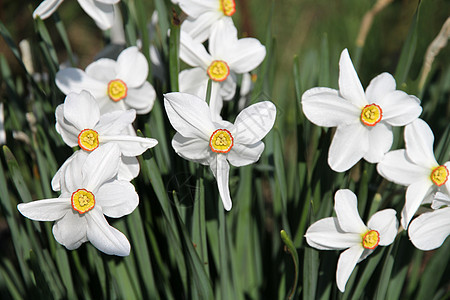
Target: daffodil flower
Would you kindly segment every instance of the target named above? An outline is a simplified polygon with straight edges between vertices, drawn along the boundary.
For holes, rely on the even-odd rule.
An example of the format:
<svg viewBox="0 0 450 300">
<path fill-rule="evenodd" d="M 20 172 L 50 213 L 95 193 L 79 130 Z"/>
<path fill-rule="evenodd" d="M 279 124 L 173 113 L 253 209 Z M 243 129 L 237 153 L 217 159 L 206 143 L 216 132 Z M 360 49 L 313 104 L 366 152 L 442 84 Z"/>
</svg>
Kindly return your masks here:
<svg viewBox="0 0 450 300">
<path fill-rule="evenodd" d="M 231 100 L 235 94 L 236 86 L 235 74 L 239 74 L 246 73 L 256 68 L 264 59 L 266 52 L 265 48 L 256 38 L 249 38 L 237 39 L 237 31 L 231 21 L 222 20 L 213 25 L 211 36 L 209 42 L 209 54 L 201 43 L 195 41 L 186 34 L 181 33 L 180 44 L 180 58 L 194 68 L 182 71 L 179 76 L 179 81 L 180 91 L 196 95 L 201 98 L 205 98 L 207 88 L 208 80 L 212 80 L 210 105 L 214 120 L 220 119 L 220 114 L 224 100 Z"/>
<path fill-rule="evenodd" d="M 173 4 L 178 4 L 183 11 L 188 15 L 188 19 L 184 20 L 181 26 L 181 30 L 186 33 L 198 42 L 202 43 L 210 37 L 211 27 L 217 22 L 224 19 L 232 22 L 231 16 L 236 12 L 236 5 L 234 0 L 172 0 Z"/>
<path fill-rule="evenodd" d="M 348 170 L 362 158 L 371 163 L 376 163 L 380 161 L 385 153 L 392 147 L 393 139 L 392 126 L 403 126 L 417 119 L 422 111 L 419 99 L 402 91 L 396 89 L 395 79 L 389 73 L 383 73 L 372 79 L 365 93 L 350 58 L 346 48 L 341 54 L 339 65 L 339 90 L 320 87 L 312 88 L 304 93 L 301 101 L 304 113 L 311 122 L 319 126 L 330 127 L 337 127 L 328 153 L 328 162 L 333 171 L 342 172 Z"/>
<path fill-rule="evenodd" d="M 119 146 L 121 156 L 119 176 L 119 179 L 130 180 L 136 177 L 139 172 L 139 165 L 135 156 L 139 155 L 148 149 L 153 147 L 158 143 L 156 139 L 138 137 L 128 134 L 128 130 L 135 118 L 136 114 L 134 110 L 122 111 L 117 111 L 101 115 L 98 105 L 94 98 L 87 91 L 83 91 L 79 94 L 75 93 L 70 93 L 66 98 L 64 104 L 59 105 L 56 109 L 56 129 L 66 144 L 71 147 L 79 146 L 82 149 L 73 154 L 64 164 L 70 164 L 75 156 L 79 155 L 83 152 L 88 153 L 94 151 L 104 144 L 113 143 Z M 55 190 L 59 190 L 59 181 L 65 176 L 61 174 L 65 167 L 63 166 L 54 177 L 52 184 Z"/>
<path fill-rule="evenodd" d="M 78 156 L 65 173 L 65 183 L 62 187 L 61 194 L 58 198 L 47 199 L 19 204 L 17 207 L 21 214 L 30 219 L 37 221 L 55 221 L 52 232 L 56 240 L 70 250 L 78 248 L 82 243 L 89 241 L 98 249 L 106 254 L 122 256 L 129 255 L 130 245 L 124 234 L 109 225 L 104 215 L 114 218 L 118 218 L 131 213 L 137 207 L 139 199 L 134 187 L 130 182 L 116 179 L 119 163 L 120 151 L 117 145 L 109 144 L 87 156 Z"/>
<path fill-rule="evenodd" d="M 106 58 L 102 58 L 90 64 L 85 71 L 75 68 L 68 68 L 60 70 L 56 75 L 56 83 L 58 87 L 63 93 L 67 95 L 72 92 L 79 93 L 83 90 L 87 90 L 94 96 L 98 103 L 102 114 L 117 110 L 135 109 L 137 114 L 146 114 L 152 109 L 156 96 L 155 90 L 151 84 L 146 81 L 148 73 L 148 64 L 144 55 L 138 51 L 138 47 L 129 47 L 121 52 L 116 61 Z"/>
<path fill-rule="evenodd" d="M 325 218 L 317 221 L 310 226 L 305 235 L 307 241 L 310 246 L 320 250 L 347 250 L 341 253 L 337 264 L 336 279 L 337 285 L 340 291 L 344 292 L 346 283 L 357 263 L 361 262 L 379 246 L 387 246 L 393 242 L 397 234 L 398 226 L 398 222 L 396 218 L 396 211 L 392 209 L 385 209 L 374 214 L 369 220 L 366 227 L 358 213 L 356 196 L 352 191 L 343 189 L 336 192 L 334 209 L 336 213 L 336 217 Z"/>
<path fill-rule="evenodd" d="M 438 202 L 439 206 L 446 205 L 446 207 L 422 214 L 413 220 L 411 222 L 408 229 L 409 238 L 415 247 L 421 250 L 427 251 L 439 248 L 450 234 L 450 196 L 440 192 L 436 192 L 433 203 Z"/>
<path fill-rule="evenodd" d="M 84 10 L 96 23 L 98 27 L 104 30 L 111 28 L 113 24 L 114 18 L 114 4 L 118 3 L 121 0 L 78 0 L 78 2 Z M 51 16 L 62 3 L 65 0 L 44 0 L 35 10 L 33 13 L 33 18 L 41 17 L 41 19 L 45 19 Z"/>
<path fill-rule="evenodd" d="M 388 180 L 407 187 L 406 194 L 406 200 L 401 215 L 401 224 L 406 229 L 413 216 L 422 203 L 428 202 L 431 200 L 433 193 L 440 191 L 446 194 L 450 194 L 450 182 L 449 178 L 450 160 L 440 166 L 436 160 L 433 151 L 434 135 L 427 123 L 420 119 L 406 126 L 404 131 L 405 145 L 406 149 L 395 150 L 387 153 L 383 159 L 378 163 L 377 168 L 379 174 Z"/>
<path fill-rule="evenodd" d="M 269 101 L 261 102 L 250 106 L 241 111 L 233 124 L 226 121 L 213 121 L 210 110 L 206 102 L 194 95 L 182 93 L 170 93 L 165 95 L 164 105 L 170 122 L 177 132 L 172 141 L 172 145 L 176 153 L 186 159 L 205 165 L 209 165 L 217 181 L 219 192 L 225 209 L 230 211 L 232 204 L 228 185 L 229 177 L 229 163 L 236 167 L 248 165 L 257 161 L 264 149 L 264 144 L 261 140 L 270 130 L 273 126 L 276 114 L 276 107 Z"/>
</svg>

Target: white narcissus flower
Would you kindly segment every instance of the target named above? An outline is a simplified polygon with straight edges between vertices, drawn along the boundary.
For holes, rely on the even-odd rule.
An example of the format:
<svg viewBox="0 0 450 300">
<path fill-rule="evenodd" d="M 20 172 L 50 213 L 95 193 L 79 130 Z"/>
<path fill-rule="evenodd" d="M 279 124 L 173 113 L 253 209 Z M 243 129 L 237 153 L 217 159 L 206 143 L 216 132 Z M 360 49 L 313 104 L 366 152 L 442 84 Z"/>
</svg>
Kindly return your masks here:
<svg viewBox="0 0 450 300">
<path fill-rule="evenodd" d="M 66 97 L 65 102 L 57 107 L 55 112 L 56 118 L 56 129 L 66 144 L 71 147 L 79 146 L 82 150 L 77 151 L 67 160 L 65 164 L 73 163 L 72 161 L 74 157 L 84 152 L 90 152 L 95 150 L 105 144 L 112 143 L 119 145 L 121 156 L 119 172 L 119 179 L 127 180 L 131 180 L 136 177 L 139 172 L 139 164 L 135 156 L 138 156 L 148 149 L 153 147 L 158 143 L 156 139 L 139 137 L 128 134 L 128 130 L 136 116 L 135 110 L 121 111 L 116 111 L 101 115 L 97 102 L 87 91 L 83 91 L 79 94 L 75 93 L 71 93 Z M 64 169 L 64 164 L 53 178 L 52 183 L 54 190 L 59 190 L 59 181 L 65 176 L 60 174 Z"/>
<path fill-rule="evenodd" d="M 313 88 L 303 93 L 301 101 L 304 113 L 311 122 L 319 126 L 330 127 L 337 127 L 328 153 L 328 162 L 333 171 L 342 172 L 348 170 L 362 158 L 371 163 L 376 163 L 380 161 L 385 153 L 391 148 L 393 140 L 392 126 L 403 126 L 417 119 L 422 111 L 419 99 L 402 91 L 396 89 L 395 79 L 388 73 L 383 73 L 372 79 L 365 93 L 346 48 L 341 54 L 339 65 L 339 90 L 321 87 Z"/>
<path fill-rule="evenodd" d="M 337 286 L 341 292 L 344 292 L 346 283 L 357 263 L 363 260 L 374 251 L 377 246 L 387 246 L 393 242 L 397 234 L 398 226 L 398 222 L 396 218 L 396 211 L 392 209 L 385 209 L 374 214 L 369 220 L 366 226 L 361 219 L 358 212 L 356 195 L 351 190 L 338 190 L 335 195 L 335 207 L 336 217 L 325 218 L 317 221 L 310 226 L 305 235 L 307 241 L 310 246 L 320 250 L 339 250 L 348 249 L 340 255 L 337 266 L 336 277 Z"/>
<path fill-rule="evenodd" d="M 209 42 L 209 54 L 201 43 L 195 41 L 185 33 L 181 33 L 180 44 L 180 58 L 194 68 L 182 71 L 179 76 L 179 83 L 180 91 L 196 95 L 204 100 L 206 95 L 208 80 L 212 79 L 210 105 L 214 120 L 221 119 L 220 114 L 224 100 L 231 100 L 235 94 L 236 86 L 235 74 L 240 74 L 249 72 L 254 69 L 264 60 L 266 53 L 265 47 L 255 38 L 245 38 L 237 40 L 237 31 L 231 21 L 222 20 L 213 25 L 211 36 Z"/>
<path fill-rule="evenodd" d="M 172 145 L 176 153 L 186 159 L 205 165 L 209 165 L 217 181 L 219 192 L 225 209 L 230 211 L 232 204 L 228 185 L 229 177 L 229 163 L 236 167 L 248 165 L 257 161 L 264 149 L 264 144 L 261 140 L 273 127 L 276 115 L 276 107 L 269 101 L 257 103 L 246 108 L 237 116 L 234 124 L 221 120 L 216 122 L 212 120 L 210 110 L 206 102 L 193 95 L 182 93 L 170 93 L 164 95 L 164 101 L 166 112 L 172 125 L 177 132 L 172 141 Z"/>
<path fill-rule="evenodd" d="M 211 27 L 217 22 L 221 20 L 227 20 L 232 22 L 231 16 L 236 12 L 236 5 L 234 0 L 172 0 L 173 4 L 178 4 L 183 11 L 188 15 L 188 19 L 184 20 L 181 26 L 181 30 L 186 33 L 198 42 L 202 43 L 210 37 Z"/>
<path fill-rule="evenodd" d="M 421 204 L 430 200 L 433 193 L 439 191 L 448 195 L 450 194 L 450 182 L 449 178 L 450 160 L 440 166 L 436 160 L 433 151 L 434 135 L 427 123 L 421 119 L 417 119 L 412 123 L 406 126 L 404 131 L 405 145 L 406 149 L 396 150 L 387 153 L 377 166 L 377 170 L 379 174 L 388 180 L 407 187 L 405 204 L 402 211 L 401 218 L 401 224 L 406 229 L 413 216 Z"/>
<path fill-rule="evenodd" d="M 98 249 L 106 254 L 122 256 L 129 255 L 130 245 L 125 235 L 113 227 L 109 225 L 104 215 L 114 218 L 118 218 L 131 213 L 137 207 L 139 199 L 134 187 L 130 182 L 116 179 L 119 163 L 120 151 L 117 145 L 109 144 L 85 157 L 78 156 L 75 163 L 70 166 L 65 174 L 65 183 L 62 187 L 61 194 L 58 198 L 47 199 L 19 204 L 17 207 L 21 214 L 30 219 L 37 221 L 55 221 L 52 232 L 56 240 L 70 250 L 78 248 L 82 243 L 89 241 Z"/>
<path fill-rule="evenodd" d="M 56 83 L 58 87 L 63 93 L 67 95 L 72 92 L 80 93 L 82 90 L 86 90 L 92 94 L 98 102 L 102 114 L 117 110 L 135 109 L 137 114 L 146 114 L 152 109 L 156 96 L 153 86 L 147 81 L 148 71 L 148 64 L 144 55 L 140 53 L 137 47 L 129 47 L 121 52 L 116 61 L 106 58 L 102 58 L 90 64 L 85 71 L 75 68 L 68 68 L 60 70 L 56 75 Z"/>
<path fill-rule="evenodd" d="M 450 235 L 450 196 L 440 192 L 435 195 L 433 203 L 439 202 L 439 205 L 447 205 L 446 207 L 422 214 L 418 217 L 411 221 L 408 230 L 409 237 L 414 246 L 419 249 L 426 251 L 435 249 L 440 247 L 448 236 Z"/>
<path fill-rule="evenodd" d="M 104 30 L 111 28 L 113 24 L 114 18 L 114 4 L 118 3 L 121 0 L 78 0 L 78 2 L 84 10 L 96 23 L 98 27 Z M 33 18 L 39 17 L 43 19 L 50 17 L 64 0 L 44 0 L 35 10 L 33 13 Z"/>
</svg>

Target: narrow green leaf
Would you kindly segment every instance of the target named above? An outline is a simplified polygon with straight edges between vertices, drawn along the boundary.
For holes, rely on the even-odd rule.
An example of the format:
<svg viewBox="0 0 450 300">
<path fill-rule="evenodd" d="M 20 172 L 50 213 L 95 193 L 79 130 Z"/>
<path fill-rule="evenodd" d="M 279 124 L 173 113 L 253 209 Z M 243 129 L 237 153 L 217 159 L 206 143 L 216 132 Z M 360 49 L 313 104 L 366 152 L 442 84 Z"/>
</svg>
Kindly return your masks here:
<svg viewBox="0 0 450 300">
<path fill-rule="evenodd" d="M 280 234 L 281 238 L 285 245 L 286 246 L 285 251 L 289 253 L 291 255 L 294 265 L 295 275 L 293 284 L 291 289 L 287 298 L 292 300 L 294 296 L 295 298 L 295 293 L 297 285 L 299 270 L 299 261 L 297 251 L 292 241 L 286 232 L 287 231 L 281 230 Z"/>
</svg>

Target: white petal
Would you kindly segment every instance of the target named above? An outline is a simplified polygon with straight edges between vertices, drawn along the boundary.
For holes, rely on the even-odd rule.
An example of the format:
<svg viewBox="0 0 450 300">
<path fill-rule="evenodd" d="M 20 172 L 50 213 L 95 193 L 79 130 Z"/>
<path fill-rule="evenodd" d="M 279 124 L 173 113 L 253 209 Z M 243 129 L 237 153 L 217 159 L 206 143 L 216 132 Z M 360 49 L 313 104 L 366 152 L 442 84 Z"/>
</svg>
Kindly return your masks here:
<svg viewBox="0 0 450 300">
<path fill-rule="evenodd" d="M 396 90 L 396 84 L 395 80 L 391 74 L 385 72 L 372 79 L 365 91 L 366 98 L 369 103 L 375 103 L 379 104 L 382 99 L 388 94 Z"/>
<path fill-rule="evenodd" d="M 123 100 L 128 107 L 136 110 L 137 114 L 147 114 L 153 107 L 156 97 L 156 93 L 153 87 L 149 82 L 145 81 L 141 87 L 130 89 L 128 90 L 127 97 Z"/>
<path fill-rule="evenodd" d="M 230 74 L 227 79 L 219 83 L 220 87 L 219 92 L 223 99 L 228 101 L 233 99 L 234 96 L 236 91 L 236 76 L 234 73 L 230 73 Z"/>
<path fill-rule="evenodd" d="M 120 158 L 120 151 L 118 146 L 113 143 L 106 143 L 108 144 L 102 145 L 95 150 L 90 153 L 82 167 L 83 180 L 83 184 L 88 191 L 95 193 L 102 184 L 116 176 L 118 171 Z"/>
<path fill-rule="evenodd" d="M 200 163 L 205 165 L 208 164 L 211 159 L 212 153 L 211 149 L 208 142 L 200 139 L 192 138 L 185 138 L 180 133 L 176 133 L 173 138 L 172 142 L 172 146 L 177 154 L 185 159 Z"/>
<path fill-rule="evenodd" d="M 63 1 L 64 0 L 45 0 L 34 10 L 33 14 L 33 18 L 35 18 L 40 17 L 41 19 L 45 19 L 51 16 L 56 10 Z"/>
<path fill-rule="evenodd" d="M 398 184 L 407 186 L 415 182 L 422 180 L 430 175 L 430 170 L 421 166 L 415 164 L 407 157 L 405 149 L 389 151 L 377 165 L 377 170 L 379 174 L 385 178 L 390 181 Z"/>
<path fill-rule="evenodd" d="M 347 49 L 344 49 L 341 54 L 339 65 L 339 91 L 342 97 L 350 101 L 361 109 L 369 103 L 366 99 L 364 91 L 360 81 L 351 60 Z"/>
<path fill-rule="evenodd" d="M 221 95 L 221 84 L 213 81 L 211 85 L 211 91 L 209 104 L 211 115 L 212 120 L 214 121 L 218 121 L 222 120 L 221 113 L 221 111 L 223 107 L 223 98 Z"/>
<path fill-rule="evenodd" d="M 65 183 L 62 183 L 62 179 L 64 182 L 65 178 L 65 174 L 66 170 L 67 167 L 76 156 L 83 152 L 84 151 L 77 151 L 71 155 L 63 164 L 58 170 L 55 174 L 51 181 L 52 189 L 55 191 L 61 191 L 61 186 Z M 81 171 L 81 167 L 80 165 L 80 169 Z"/>
<path fill-rule="evenodd" d="M 213 24 L 211 28 L 211 32 L 209 40 L 209 51 L 212 56 L 216 59 L 224 60 L 228 63 L 226 59 L 230 53 L 226 53 L 235 47 L 238 41 L 237 35 L 238 35 L 236 27 L 235 27 L 231 18 L 221 18 Z"/>
<path fill-rule="evenodd" d="M 356 245 L 341 253 L 338 261 L 336 275 L 337 286 L 341 292 L 345 292 L 345 287 L 348 280 L 355 267 L 361 256 L 364 250 L 364 248 L 360 245 Z"/>
<path fill-rule="evenodd" d="M 84 188 L 83 183 L 82 168 L 89 154 L 87 151 L 82 150 L 78 150 L 64 163 L 60 170 L 60 183 L 61 191 L 71 193 L 75 192 L 77 189 Z"/>
<path fill-rule="evenodd" d="M 111 100 L 109 96 L 105 95 L 104 97 L 100 97 L 96 98 L 98 104 L 102 115 L 108 113 L 116 111 L 123 111 L 131 109 L 125 104 L 124 98 L 120 101 L 115 101 Z"/>
<path fill-rule="evenodd" d="M 119 146 L 121 153 L 125 156 L 136 156 L 140 155 L 148 149 L 152 148 L 158 144 L 158 142 L 156 139 L 125 135 L 118 135 L 114 136 L 100 136 L 100 143 L 106 143 L 110 142 L 115 144 Z"/>
<path fill-rule="evenodd" d="M 321 219 L 312 224 L 307 230 L 305 236 L 307 241 L 310 246 L 320 250 L 339 250 L 348 248 L 353 246 L 357 244 L 361 244 L 361 238 L 360 234 L 356 233 L 348 233 L 343 231 L 339 226 L 337 218 L 329 217 L 327 218 Z"/>
<path fill-rule="evenodd" d="M 361 219 L 358 212 L 357 203 L 357 198 L 355 194 L 351 191 L 347 189 L 341 189 L 336 192 L 335 197 L 335 203 L 334 207 L 337 217 L 340 228 L 345 232 L 357 233 L 361 234 L 365 232 L 367 228 Z"/>
<path fill-rule="evenodd" d="M 376 213 L 369 219 L 368 224 L 369 229 L 374 230 L 378 232 L 380 236 L 380 240 L 379 245 L 383 246 L 390 245 L 394 240 L 397 234 L 398 230 L 398 221 L 396 217 L 396 211 L 392 209 L 385 209 Z"/>
<path fill-rule="evenodd" d="M 211 115 L 209 108 L 205 101 L 196 96 L 184 93 L 168 93 L 164 95 L 164 105 L 170 122 L 175 129 L 176 130 L 185 137 L 197 137 L 207 141 L 209 141 L 211 135 L 215 129 L 214 125 L 212 124 Z"/>
<path fill-rule="evenodd" d="M 202 14 L 209 11 L 215 10 L 219 10 L 220 6 L 218 1 L 204 0 L 199 1 L 191 0 L 183 0 L 178 3 L 181 9 L 189 16 L 193 18 L 197 18 Z"/>
<path fill-rule="evenodd" d="M 394 126 L 403 126 L 408 124 L 413 121 L 419 117 L 422 111 L 422 107 L 420 105 L 420 101 L 416 96 L 409 95 L 402 91 L 393 91 L 382 98 L 377 104 L 381 106 L 382 112 L 382 121 Z"/>
<path fill-rule="evenodd" d="M 96 194 L 96 204 L 100 205 L 102 209 L 103 213 L 109 217 L 118 218 L 128 214 L 132 213 L 137 206 L 139 202 L 139 197 L 135 190 L 134 185 L 127 181 L 114 180 L 114 181 L 102 185 Z"/>
<path fill-rule="evenodd" d="M 121 52 L 117 59 L 116 69 L 117 77 L 125 82 L 128 88 L 137 88 L 141 86 L 146 80 L 148 75 L 148 63 L 144 55 L 139 51 L 137 47 L 133 46 L 126 49 Z"/>
<path fill-rule="evenodd" d="M 67 212 L 71 210 L 71 202 L 70 198 L 53 198 L 51 199 L 47 199 L 18 204 L 17 207 L 20 213 L 24 216 L 30 219 L 37 221 L 54 221 L 59 219 L 63 217 Z"/>
<path fill-rule="evenodd" d="M 193 39 L 197 42 L 202 43 L 208 39 L 210 35 L 211 30 L 211 26 L 219 19 L 224 17 L 223 13 L 218 10 L 216 11 L 209 11 L 204 13 L 197 18 L 193 19 L 194 18 L 188 18 L 182 23 L 181 28 L 181 35 L 188 34 Z"/>
<path fill-rule="evenodd" d="M 232 148 L 230 152 L 228 153 L 227 158 L 231 165 L 236 167 L 245 166 L 254 163 L 258 161 L 265 147 L 263 142 L 260 141 L 256 143 L 249 145 L 235 144 Z"/>
<path fill-rule="evenodd" d="M 369 146 L 369 139 L 368 130 L 360 123 L 355 123 L 353 124 L 338 126 L 334 136 L 329 150 L 328 159 L 328 163 L 333 170 L 337 172 L 343 172 L 349 169 L 353 166 L 367 153 Z"/>
<path fill-rule="evenodd" d="M 433 201 L 431 207 L 433 209 L 438 209 L 442 207 L 443 206 L 450 206 L 450 195 L 440 192 L 436 192 L 436 193 L 434 196 Z"/>
<path fill-rule="evenodd" d="M 179 73 L 179 88 L 180 92 L 192 94 L 197 96 L 202 99 L 205 99 L 206 95 L 208 79 L 207 73 L 204 69 L 199 67 L 194 67 L 196 68 L 188 69 L 184 70 Z"/>
<path fill-rule="evenodd" d="M 83 243 L 87 241 L 86 233 L 87 227 L 86 217 L 71 209 L 64 217 L 56 222 L 53 227 L 52 231 L 54 236 L 58 243 L 64 246 L 70 250 L 76 249 Z"/>
<path fill-rule="evenodd" d="M 64 105 L 62 104 L 58 105 L 55 111 L 56 122 L 55 126 L 56 130 L 61 136 L 63 140 L 68 146 L 73 147 L 77 146 L 78 144 L 78 136 L 80 132 L 81 131 L 77 128 L 71 123 L 67 121 L 64 117 Z"/>
<path fill-rule="evenodd" d="M 91 0 L 78 0 L 78 2 L 85 12 L 95 21 L 97 25 L 100 29 L 105 30 L 111 28 L 113 24 L 114 20 L 114 6 L 110 4 L 102 3 L 97 1 Z"/>
<path fill-rule="evenodd" d="M 90 211 L 86 219 L 88 224 L 87 236 L 89 240 L 96 248 L 105 253 L 112 255 L 125 256 L 129 255 L 130 251 L 130 245 L 125 235 L 113 227 L 109 225 L 107 221 L 99 209 L 94 208 L 94 209 Z"/>
<path fill-rule="evenodd" d="M 106 95 L 107 89 L 107 83 L 98 80 L 90 77 L 82 70 L 74 68 L 67 68 L 57 72 L 55 82 L 59 89 L 66 95 L 72 92 L 79 93 L 83 90 L 89 91 L 95 98 L 101 97 Z"/>
<path fill-rule="evenodd" d="M 88 76 L 94 79 L 98 80 L 102 82 L 107 83 L 112 80 L 118 78 L 116 72 L 116 63 L 113 59 L 105 58 L 100 58 L 92 63 L 86 67 L 85 72 Z"/>
<path fill-rule="evenodd" d="M 426 251 L 435 249 L 440 247 L 450 233 L 450 207 L 446 207 L 432 212 L 422 214 L 411 222 L 408 231 L 410 240 L 416 248 Z"/>
<path fill-rule="evenodd" d="M 364 156 L 365 160 L 371 163 L 378 163 L 384 156 L 388 152 L 392 145 L 393 141 L 393 134 L 391 126 L 383 123 L 379 123 L 369 129 L 369 147 L 367 152 Z"/>
<path fill-rule="evenodd" d="M 189 65 L 195 67 L 200 67 L 206 70 L 207 67 L 209 66 L 213 59 L 207 52 L 203 45 L 199 42 L 195 41 L 186 33 L 182 31 L 180 37 L 180 58 Z"/>
<path fill-rule="evenodd" d="M 276 107 L 271 101 L 264 101 L 252 105 L 242 110 L 236 118 L 234 127 L 231 132 L 235 140 L 235 144 L 253 144 L 258 142 L 267 135 L 267 134 L 272 128 L 274 124 L 276 116 Z"/>
<path fill-rule="evenodd" d="M 232 203 L 230 195 L 229 186 L 229 170 L 230 168 L 225 156 L 218 154 L 217 157 L 217 169 L 216 178 L 218 186 L 220 196 L 225 210 L 230 211 L 232 207 Z"/>
<path fill-rule="evenodd" d="M 433 185 L 430 179 L 428 178 L 412 184 L 407 187 L 405 204 L 402 210 L 401 217 L 401 223 L 403 228 L 407 229 L 409 223 L 413 217 L 419 207 L 422 203 L 425 198 L 433 191 Z"/>
<path fill-rule="evenodd" d="M 99 120 L 96 126 L 95 125 L 95 129 L 99 134 L 100 136 L 105 135 L 119 135 L 132 124 L 136 117 L 136 111 L 132 109 L 125 111 L 116 111 L 104 114 L 101 115 Z"/>
<path fill-rule="evenodd" d="M 121 160 L 119 164 L 118 176 L 118 180 L 123 180 L 130 181 L 137 177 L 139 173 L 140 169 L 140 166 L 138 161 L 136 157 L 130 157 L 122 156 Z"/>
<path fill-rule="evenodd" d="M 433 151 L 434 135 L 427 123 L 421 119 L 416 119 L 415 121 L 405 127 L 405 131 L 404 131 L 406 147 L 406 152 L 408 156 L 412 161 L 418 165 L 426 167 L 431 168 L 438 166 L 438 164 L 435 158 Z"/>
<path fill-rule="evenodd" d="M 264 59 L 266 55 L 266 51 L 265 47 L 257 39 L 253 38 L 244 38 L 239 40 L 238 40 L 237 44 L 228 52 L 225 59 L 229 66 L 231 70 L 239 74 L 249 72 L 257 68 L 261 64 Z"/>
<path fill-rule="evenodd" d="M 341 97 L 337 90 L 326 88 L 318 87 L 307 90 L 302 96 L 301 102 L 303 111 L 306 117 L 313 123 L 319 126 L 330 127 L 334 127 L 343 124 L 347 124 L 360 122 L 361 109 L 359 108 L 349 101 Z"/>
<path fill-rule="evenodd" d="M 64 118 L 82 132 L 83 129 L 93 129 L 98 122 L 100 117 L 100 111 L 98 105 L 95 100 L 93 96 L 89 93 L 85 91 L 81 91 L 81 93 L 72 93 L 68 94 L 65 100 L 64 105 Z"/>
</svg>

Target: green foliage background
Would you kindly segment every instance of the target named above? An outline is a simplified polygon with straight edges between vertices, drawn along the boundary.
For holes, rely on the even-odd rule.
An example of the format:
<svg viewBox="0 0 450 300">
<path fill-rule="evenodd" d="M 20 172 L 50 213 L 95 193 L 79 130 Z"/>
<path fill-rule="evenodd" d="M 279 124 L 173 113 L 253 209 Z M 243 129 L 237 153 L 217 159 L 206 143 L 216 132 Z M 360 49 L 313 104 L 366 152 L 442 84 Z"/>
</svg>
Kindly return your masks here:
<svg viewBox="0 0 450 300">
<path fill-rule="evenodd" d="M 31 221 L 21 216 L 16 208 L 17 203 L 59 196 L 51 190 L 50 181 L 57 169 L 72 152 L 63 142 L 55 130 L 54 108 L 65 99 L 53 82 L 60 63 L 66 61 L 84 69 L 99 52 L 114 58 L 124 46 L 112 47 L 108 33 L 103 34 L 75 1 L 65 1 L 54 16 L 44 21 L 33 21 L 31 13 L 41 1 L 9 1 L 0 2 L 0 42 L 1 100 L 4 104 L 7 141 L 0 154 L 0 292 L 2 299 L 281 299 L 446 299 L 450 298 L 450 239 L 437 250 L 426 252 L 415 249 L 403 231 L 390 247 L 380 247 L 354 270 L 342 295 L 335 286 L 335 271 L 339 252 L 329 251 L 319 252 L 307 246 L 303 236 L 310 223 L 333 214 L 333 195 L 338 188 L 349 188 L 357 194 L 360 214 L 366 221 L 376 210 L 391 207 L 400 212 L 404 202 L 404 188 L 383 180 L 377 173 L 374 165 L 362 161 L 348 172 L 339 174 L 330 169 L 326 161 L 333 130 L 314 126 L 303 116 L 299 100 L 304 91 L 315 86 L 338 87 L 338 60 L 342 49 L 348 48 L 364 87 L 375 76 L 385 71 L 395 74 L 398 88 L 421 98 L 424 111 L 421 117 L 430 125 L 435 135 L 435 153 L 439 162 L 450 160 L 450 89 L 449 46 L 437 56 L 423 90 L 418 88 L 418 80 L 427 47 L 438 33 L 450 10 L 450 2 L 445 0 L 395 1 L 377 15 L 363 48 L 355 44 L 363 16 L 376 1 L 346 0 L 287 0 L 279 1 L 257 0 L 237 1 L 238 10 L 233 18 L 241 36 L 256 36 L 267 48 L 266 60 L 254 73 L 258 75 L 249 103 L 270 99 L 278 106 L 275 127 L 265 139 L 266 148 L 258 164 L 231 170 L 230 185 L 234 208 L 228 213 L 223 210 L 214 179 L 207 168 L 186 161 L 176 155 L 169 144 L 174 133 L 162 108 L 163 93 L 176 90 L 179 67 L 177 39 L 179 28 L 171 22 L 173 16 L 181 12 L 168 1 L 122 0 L 120 6 L 124 19 L 127 47 L 140 38 L 147 58 L 149 43 L 154 44 L 162 54 L 165 71 L 163 78 L 156 78 L 154 69 L 148 77 L 159 95 L 151 113 L 138 118 L 136 125 L 143 135 L 158 139 L 159 145 L 140 157 L 141 173 L 134 183 L 140 196 L 140 204 L 135 213 L 110 223 L 127 235 L 132 246 L 130 257 L 120 258 L 104 255 L 88 243 L 73 251 L 68 251 L 54 240 L 49 223 Z M 26 70 L 17 44 L 23 39 L 30 41 L 35 74 Z M 157 32 L 149 39 L 147 24 L 154 9 L 159 13 Z M 237 112 L 236 100 L 225 106 L 225 117 L 232 122 Z M 397 129 L 393 148 L 403 148 L 402 129 Z M 170 26 L 172 34 L 169 39 L 166 33 Z"/>
</svg>

